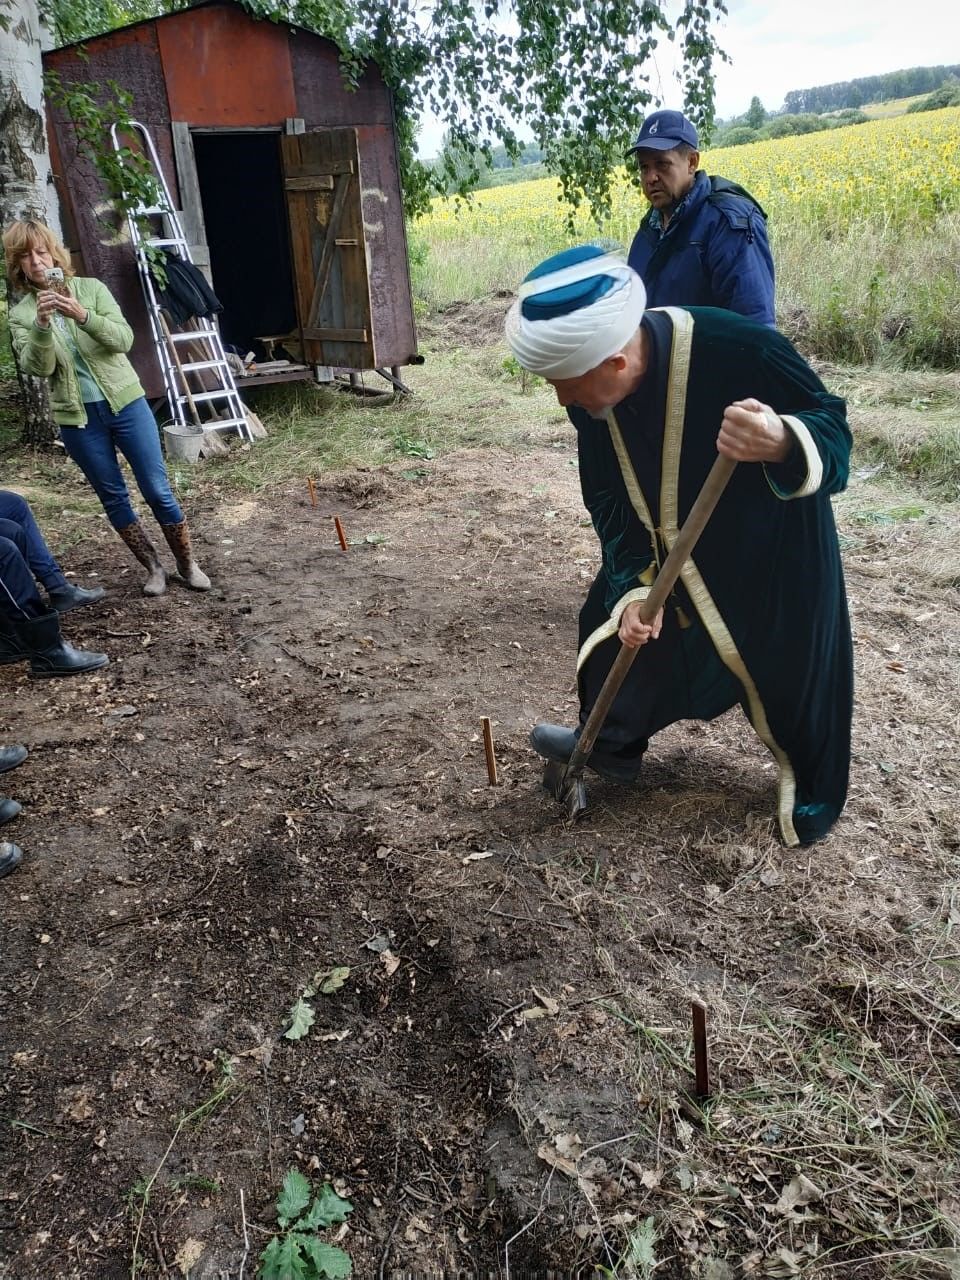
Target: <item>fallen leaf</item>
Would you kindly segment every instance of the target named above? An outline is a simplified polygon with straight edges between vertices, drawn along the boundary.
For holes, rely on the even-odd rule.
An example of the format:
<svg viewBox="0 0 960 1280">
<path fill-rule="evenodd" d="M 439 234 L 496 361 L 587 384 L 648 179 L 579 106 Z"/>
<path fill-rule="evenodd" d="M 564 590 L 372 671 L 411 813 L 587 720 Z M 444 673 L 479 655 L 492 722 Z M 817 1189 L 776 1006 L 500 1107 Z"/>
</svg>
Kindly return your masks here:
<svg viewBox="0 0 960 1280">
<path fill-rule="evenodd" d="M 95 1114 L 88 1094 L 79 1090 L 72 1099 L 67 1109 L 67 1114 L 69 1118 L 77 1122 L 81 1122 L 90 1118 Z"/>
<path fill-rule="evenodd" d="M 577 1179 L 577 1172 L 575 1160 L 570 1159 L 560 1154 L 554 1145 L 544 1140 L 537 1149 L 537 1156 L 551 1167 L 573 1179 Z"/>
<path fill-rule="evenodd" d="M 482 851 L 475 851 L 465 856 L 462 860 L 462 865 L 466 865 L 469 863 L 490 858 L 494 856 L 493 851 L 487 850 Z"/>
<path fill-rule="evenodd" d="M 534 987 L 532 992 L 541 1003 L 548 1014 L 555 1017 L 559 1010 L 559 1001 L 554 998 L 544 995 Z"/>
<path fill-rule="evenodd" d="M 180 1246 L 175 1255 L 175 1262 L 184 1277 L 188 1276 L 205 1252 L 205 1244 L 195 1239 L 189 1238 Z"/>
<path fill-rule="evenodd" d="M 388 948 L 380 953 L 379 958 L 384 967 L 388 977 L 393 975 L 396 971 L 400 964 L 400 958 L 395 956 Z"/>
<path fill-rule="evenodd" d="M 802 1174 L 797 1174 L 784 1189 L 774 1211 L 780 1214 L 787 1215 L 792 1213 L 797 1209 L 822 1199 L 823 1193 L 812 1181 Z"/>
<path fill-rule="evenodd" d="M 264 1041 L 264 1042 L 247 1050 L 241 1051 L 235 1056 L 240 1057 L 250 1057 L 262 1063 L 263 1067 L 269 1067 L 272 1057 L 273 1047 L 271 1041 Z"/>
</svg>

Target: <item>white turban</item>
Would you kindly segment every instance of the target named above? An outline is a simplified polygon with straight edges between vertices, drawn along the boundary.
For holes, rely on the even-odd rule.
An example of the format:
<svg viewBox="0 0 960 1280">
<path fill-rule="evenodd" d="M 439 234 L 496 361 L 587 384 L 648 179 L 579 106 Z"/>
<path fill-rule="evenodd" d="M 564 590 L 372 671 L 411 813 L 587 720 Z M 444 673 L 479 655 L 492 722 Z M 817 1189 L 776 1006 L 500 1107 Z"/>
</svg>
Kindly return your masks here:
<svg viewBox="0 0 960 1280">
<path fill-rule="evenodd" d="M 510 307 L 505 324 L 506 338 L 521 367 L 552 380 L 578 378 L 624 348 L 638 328 L 647 298 L 641 278 L 621 257 L 587 246 L 557 254 L 533 270 L 519 287 L 517 301 Z M 535 318 L 538 310 L 545 318 Z"/>
</svg>

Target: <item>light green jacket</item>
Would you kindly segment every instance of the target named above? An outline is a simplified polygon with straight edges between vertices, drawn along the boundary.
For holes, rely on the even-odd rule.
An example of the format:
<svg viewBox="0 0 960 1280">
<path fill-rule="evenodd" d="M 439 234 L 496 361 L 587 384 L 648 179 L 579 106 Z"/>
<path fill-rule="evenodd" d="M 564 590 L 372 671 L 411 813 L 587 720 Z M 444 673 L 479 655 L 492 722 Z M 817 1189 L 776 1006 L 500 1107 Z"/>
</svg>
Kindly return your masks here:
<svg viewBox="0 0 960 1280">
<path fill-rule="evenodd" d="M 126 354 L 133 344 L 133 332 L 107 287 L 96 279 L 75 277 L 69 281 L 70 290 L 89 314 L 84 326 L 68 318 L 63 319 L 87 365 L 115 415 L 145 392 Z M 58 425 L 85 426 L 87 421 L 71 348 L 53 318 L 47 330 L 36 326 L 36 296 L 31 292 L 14 307 L 9 316 L 12 343 L 23 373 L 50 379 L 51 416 Z"/>
</svg>

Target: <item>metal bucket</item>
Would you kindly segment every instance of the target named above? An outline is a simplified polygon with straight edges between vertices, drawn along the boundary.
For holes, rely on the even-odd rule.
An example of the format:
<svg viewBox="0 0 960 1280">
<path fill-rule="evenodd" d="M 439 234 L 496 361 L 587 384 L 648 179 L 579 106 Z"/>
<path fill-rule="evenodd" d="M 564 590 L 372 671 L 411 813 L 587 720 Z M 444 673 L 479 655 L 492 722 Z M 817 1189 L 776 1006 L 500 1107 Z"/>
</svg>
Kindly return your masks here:
<svg viewBox="0 0 960 1280">
<path fill-rule="evenodd" d="M 191 425 L 182 426 L 170 423 L 163 426 L 163 435 L 166 454 L 169 459 L 194 463 L 199 461 L 201 447 L 203 442 L 204 432 L 202 428 Z"/>
</svg>

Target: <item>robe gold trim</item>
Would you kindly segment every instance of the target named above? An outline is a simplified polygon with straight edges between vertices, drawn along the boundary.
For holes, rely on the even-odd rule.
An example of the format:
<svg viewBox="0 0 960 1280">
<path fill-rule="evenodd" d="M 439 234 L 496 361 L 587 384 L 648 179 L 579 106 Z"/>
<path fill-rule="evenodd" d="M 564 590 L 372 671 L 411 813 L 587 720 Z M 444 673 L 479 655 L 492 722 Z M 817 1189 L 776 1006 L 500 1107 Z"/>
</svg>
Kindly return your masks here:
<svg viewBox="0 0 960 1280">
<path fill-rule="evenodd" d="M 660 529 L 656 531 L 613 412 L 608 412 L 608 423 L 630 501 L 651 536 L 659 567 L 658 532 L 668 552 L 678 537 L 678 490 L 687 385 L 692 349 L 694 320 L 686 309 L 662 308 L 670 316 L 673 326 L 662 451 L 660 507 Z M 681 571 L 682 580 L 721 660 L 740 682 L 745 691 L 751 725 L 778 763 L 778 820 L 783 841 L 789 848 L 800 844 L 792 819 L 796 793 L 796 778 L 789 759 L 772 734 L 758 690 L 733 639 L 691 556 Z M 589 654 L 609 634 L 606 623 L 587 638 L 578 660 L 578 671 Z M 799 439 L 809 465 L 803 492 L 815 475 L 805 443 L 791 419 L 789 425 Z M 618 619 L 628 600 L 625 596 L 616 606 Z"/>
<path fill-rule="evenodd" d="M 803 454 L 806 465 L 806 477 L 799 488 L 789 493 L 781 489 L 772 479 L 766 466 L 764 470 L 769 486 L 778 497 L 784 500 L 790 500 L 811 495 L 820 489 L 823 477 L 823 463 L 811 433 L 805 423 L 800 419 L 792 415 L 784 415 L 780 420 L 791 433 Z"/>
</svg>

